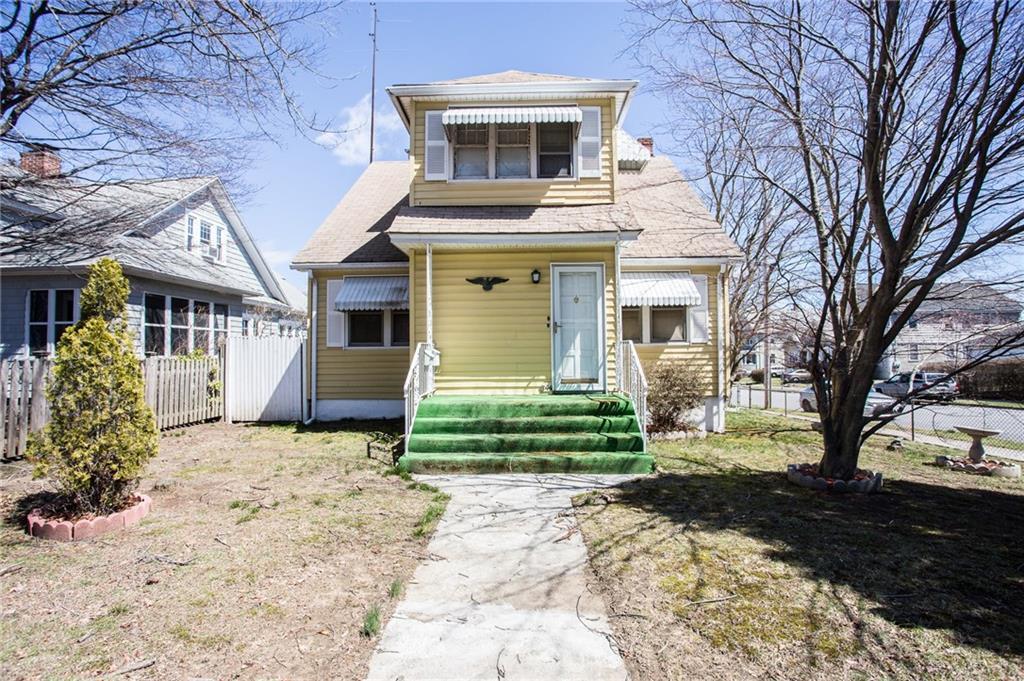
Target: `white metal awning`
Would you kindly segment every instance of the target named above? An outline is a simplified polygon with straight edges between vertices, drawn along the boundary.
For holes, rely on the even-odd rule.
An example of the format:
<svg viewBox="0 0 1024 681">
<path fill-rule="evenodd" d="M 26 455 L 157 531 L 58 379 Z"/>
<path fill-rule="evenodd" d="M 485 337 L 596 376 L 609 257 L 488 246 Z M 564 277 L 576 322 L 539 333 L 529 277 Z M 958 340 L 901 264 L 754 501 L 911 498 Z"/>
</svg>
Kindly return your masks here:
<svg viewBox="0 0 1024 681">
<path fill-rule="evenodd" d="M 697 306 L 701 304 L 701 298 L 698 288 L 690 275 L 677 272 L 622 272 L 622 306 Z"/>
<path fill-rule="evenodd" d="M 408 276 L 352 276 L 344 278 L 334 302 L 335 309 L 342 312 L 349 311 L 395 309 L 409 309 Z"/>
<path fill-rule="evenodd" d="M 484 107 L 447 109 L 442 115 L 442 125 L 479 124 L 540 123 L 581 123 L 583 119 L 583 111 L 577 106 L 536 106 L 534 107 Z"/>
</svg>

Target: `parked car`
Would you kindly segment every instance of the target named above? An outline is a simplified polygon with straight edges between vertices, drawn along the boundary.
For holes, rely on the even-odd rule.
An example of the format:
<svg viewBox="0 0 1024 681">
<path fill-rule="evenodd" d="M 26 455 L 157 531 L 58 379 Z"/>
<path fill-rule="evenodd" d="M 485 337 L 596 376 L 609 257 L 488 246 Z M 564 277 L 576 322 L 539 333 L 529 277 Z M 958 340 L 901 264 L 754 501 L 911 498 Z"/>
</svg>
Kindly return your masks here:
<svg viewBox="0 0 1024 681">
<path fill-rule="evenodd" d="M 773 365 L 771 369 L 771 376 L 774 378 L 781 378 L 787 370 L 781 366 Z"/>
<path fill-rule="evenodd" d="M 913 390 L 918 391 L 917 398 L 947 401 L 954 399 L 959 392 L 956 380 L 949 378 L 944 378 L 946 374 L 921 372 L 915 375 Z M 910 391 L 910 372 L 902 372 L 894 375 L 885 381 L 875 384 L 874 389 L 893 398 L 904 399 Z"/>
<path fill-rule="evenodd" d="M 812 375 L 807 369 L 788 369 L 782 375 L 782 381 L 784 384 L 793 383 L 806 383 L 812 381 Z"/>
<path fill-rule="evenodd" d="M 865 404 L 864 415 L 867 418 L 872 418 L 877 416 L 887 409 L 894 405 L 896 401 L 890 397 L 875 390 L 871 390 L 868 394 Z M 806 412 L 817 412 L 817 400 L 812 386 L 809 386 L 800 392 L 801 409 Z M 892 411 L 898 413 L 903 410 L 904 405 L 900 404 L 894 407 Z"/>
</svg>

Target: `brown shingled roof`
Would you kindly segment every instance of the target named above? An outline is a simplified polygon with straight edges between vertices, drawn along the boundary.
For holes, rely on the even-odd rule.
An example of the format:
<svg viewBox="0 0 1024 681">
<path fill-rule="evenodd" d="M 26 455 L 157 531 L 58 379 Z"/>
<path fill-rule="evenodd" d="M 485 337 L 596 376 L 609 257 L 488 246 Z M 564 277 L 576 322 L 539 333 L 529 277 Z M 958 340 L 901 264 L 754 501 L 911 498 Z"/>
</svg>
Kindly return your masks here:
<svg viewBox="0 0 1024 681">
<path fill-rule="evenodd" d="M 742 252 L 717 224 L 669 158 L 655 156 L 639 172 L 620 171 L 618 178 L 618 203 L 583 206 L 480 206 L 408 207 L 408 191 L 411 170 L 407 161 L 377 162 L 370 165 L 295 258 L 295 264 L 321 265 L 404 261 L 408 258 L 391 243 L 386 233 L 419 234 L 586 233 L 643 229 L 637 241 L 626 243 L 622 255 L 632 258 L 657 257 L 740 257 Z"/>
<path fill-rule="evenodd" d="M 742 251 L 709 213 L 689 183 L 683 178 L 675 164 L 666 156 L 651 158 L 641 171 L 620 171 L 618 178 L 617 199 L 630 205 L 643 231 L 635 242 L 624 244 L 623 257 L 633 258 L 654 257 L 742 257 Z"/>
<path fill-rule="evenodd" d="M 294 258 L 294 263 L 315 265 L 345 263 L 395 262 L 407 260 L 407 255 L 392 245 L 385 232 L 392 222 L 400 207 L 408 204 L 408 192 L 411 179 L 411 168 L 408 161 L 379 161 L 370 164 L 316 231 L 304 247 Z"/>
<path fill-rule="evenodd" d="M 394 234 L 542 234 L 549 233 L 570 234 L 638 230 L 639 226 L 628 205 L 620 203 L 574 206 L 476 206 L 402 207 L 388 232 Z"/>
</svg>

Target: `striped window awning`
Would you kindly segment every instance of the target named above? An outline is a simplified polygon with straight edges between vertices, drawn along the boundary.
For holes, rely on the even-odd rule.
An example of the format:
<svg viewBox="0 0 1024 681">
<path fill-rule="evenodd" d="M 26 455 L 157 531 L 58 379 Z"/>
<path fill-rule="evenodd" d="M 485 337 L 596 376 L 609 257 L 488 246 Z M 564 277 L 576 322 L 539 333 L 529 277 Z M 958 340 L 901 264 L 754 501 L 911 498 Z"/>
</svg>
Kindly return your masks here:
<svg viewBox="0 0 1024 681">
<path fill-rule="evenodd" d="M 353 276 L 344 278 L 334 302 L 335 310 L 343 312 L 352 311 L 395 309 L 403 310 L 409 307 L 408 276 Z"/>
<path fill-rule="evenodd" d="M 690 275 L 676 272 L 622 272 L 622 306 L 701 306 L 701 298 L 698 288 Z"/>
<path fill-rule="evenodd" d="M 442 122 L 444 126 L 466 124 L 504 124 L 527 123 L 581 123 L 583 119 L 583 111 L 577 106 L 538 106 L 534 107 L 497 107 L 455 108 L 444 111 L 442 115 Z"/>
</svg>

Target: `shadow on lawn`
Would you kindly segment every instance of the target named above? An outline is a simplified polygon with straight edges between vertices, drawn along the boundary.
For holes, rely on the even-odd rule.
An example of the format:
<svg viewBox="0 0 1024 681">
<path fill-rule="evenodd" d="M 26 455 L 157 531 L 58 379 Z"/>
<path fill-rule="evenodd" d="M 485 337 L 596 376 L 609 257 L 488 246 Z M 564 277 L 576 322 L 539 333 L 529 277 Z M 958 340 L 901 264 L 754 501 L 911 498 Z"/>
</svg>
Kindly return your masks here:
<svg viewBox="0 0 1024 681">
<path fill-rule="evenodd" d="M 1024 654 L 1024 578 L 1024 544 L 1019 533 L 1024 523 L 1024 496 L 989 490 L 954 488 L 909 481 L 887 482 L 885 493 L 870 496 L 814 494 L 788 483 L 782 474 L 732 468 L 717 473 L 665 474 L 620 485 L 615 501 L 661 516 L 680 532 L 689 527 L 702 531 L 734 531 L 776 546 L 767 556 L 807 572 L 810 577 L 848 586 L 875 605 L 872 612 L 899 626 L 950 630 L 965 645 L 988 649 L 1001 654 Z"/>
</svg>

